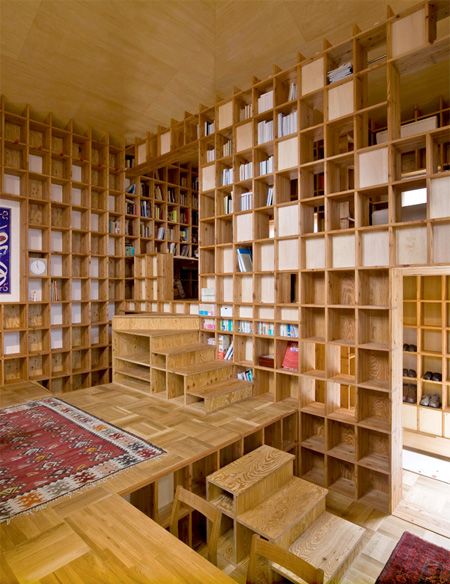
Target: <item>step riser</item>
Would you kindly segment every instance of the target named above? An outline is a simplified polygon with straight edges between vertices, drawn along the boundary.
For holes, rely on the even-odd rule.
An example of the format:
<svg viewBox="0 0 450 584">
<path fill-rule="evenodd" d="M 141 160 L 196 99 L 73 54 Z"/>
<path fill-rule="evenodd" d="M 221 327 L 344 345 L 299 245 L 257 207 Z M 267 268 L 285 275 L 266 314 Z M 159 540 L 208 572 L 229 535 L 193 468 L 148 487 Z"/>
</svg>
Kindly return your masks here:
<svg viewBox="0 0 450 584">
<path fill-rule="evenodd" d="M 289 548 L 290 544 L 294 542 L 303 532 L 307 530 L 326 509 L 326 495 L 319 502 L 308 511 L 297 524 L 292 526 L 279 538 L 275 539 L 275 543 L 285 548 Z"/>
<path fill-rule="evenodd" d="M 178 354 L 179 355 L 169 355 L 167 358 L 167 369 L 176 369 L 177 367 L 181 367 L 214 361 L 215 359 L 215 347 L 205 347 L 205 349 L 192 351 Z"/>
<path fill-rule="evenodd" d="M 231 366 L 225 368 L 223 367 L 206 371 L 193 373 L 185 376 L 185 393 L 188 393 L 190 389 L 198 388 L 225 381 L 232 378 L 234 374 L 234 368 Z"/>
<path fill-rule="evenodd" d="M 253 387 L 243 387 L 242 389 L 231 391 L 230 393 L 217 396 L 210 396 L 205 398 L 204 402 L 205 412 L 210 413 L 216 411 L 229 405 L 236 402 L 252 397 L 253 391 Z"/>
<path fill-rule="evenodd" d="M 178 347 L 182 344 L 193 344 L 198 342 L 198 331 L 174 331 L 173 336 L 172 334 L 161 337 L 156 337 L 152 339 L 152 351 L 155 352 L 161 351 L 165 349 L 170 349 Z"/>
</svg>

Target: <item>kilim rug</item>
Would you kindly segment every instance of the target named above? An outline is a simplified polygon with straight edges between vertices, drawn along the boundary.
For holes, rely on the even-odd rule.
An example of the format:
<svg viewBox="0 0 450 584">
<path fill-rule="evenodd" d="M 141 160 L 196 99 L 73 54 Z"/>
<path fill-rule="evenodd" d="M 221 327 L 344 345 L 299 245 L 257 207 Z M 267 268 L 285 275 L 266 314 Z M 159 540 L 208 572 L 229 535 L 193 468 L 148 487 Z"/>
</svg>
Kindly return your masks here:
<svg viewBox="0 0 450 584">
<path fill-rule="evenodd" d="M 0 410 L 0 522 L 32 509 L 36 509 L 55 499 L 80 489 L 139 463 L 160 456 L 165 451 L 135 436 L 97 418 L 57 398 L 49 397 Z"/>
<path fill-rule="evenodd" d="M 450 580 L 450 551 L 422 539 L 408 532 L 404 532 L 377 580 L 375 584 L 448 584 Z"/>
</svg>

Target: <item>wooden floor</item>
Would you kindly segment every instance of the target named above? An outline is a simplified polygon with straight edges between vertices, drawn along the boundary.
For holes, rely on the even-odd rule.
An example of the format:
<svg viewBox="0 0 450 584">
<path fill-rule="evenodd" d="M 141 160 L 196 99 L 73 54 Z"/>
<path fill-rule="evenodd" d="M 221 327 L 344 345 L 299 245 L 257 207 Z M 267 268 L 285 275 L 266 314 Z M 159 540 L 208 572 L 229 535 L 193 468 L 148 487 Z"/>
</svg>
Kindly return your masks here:
<svg viewBox="0 0 450 584">
<path fill-rule="evenodd" d="M 69 535 L 59 526 L 71 516 L 86 515 L 88 506 L 98 509 L 105 505 L 112 506 L 113 497 L 130 493 L 156 479 L 248 434 L 295 409 L 295 402 L 289 400 L 274 404 L 265 396 L 231 406 L 207 417 L 184 410 L 179 407 L 114 384 L 110 384 L 64 394 L 63 399 L 111 423 L 115 424 L 144 438 L 167 450 L 167 454 L 153 461 L 146 462 L 107 480 L 102 485 L 54 503 L 41 511 L 18 517 L 7 524 L 0 525 L 0 541 L 2 553 L 0 560 L 0 582 L 37 582 L 32 573 L 40 574 L 39 581 L 48 584 L 63 582 L 91 582 L 72 571 L 86 551 L 86 545 L 92 549 L 92 533 L 79 522 L 74 534 Z M 406 530 L 450 550 L 450 540 L 437 532 L 445 533 L 450 521 L 450 506 L 448 498 L 448 485 L 404 471 L 405 507 L 401 517 L 387 516 L 363 504 L 353 502 L 342 495 L 330 494 L 327 499 L 327 509 L 367 529 L 363 549 L 343 578 L 343 584 L 366 584 L 374 582 L 401 535 Z M 119 524 L 111 517 L 106 558 L 114 565 L 127 566 L 128 545 L 114 535 Z M 2 407 L 48 394 L 35 385 L 26 384 L 0 393 Z M 235 566 L 230 562 L 231 554 L 224 541 L 218 565 L 239 582 L 244 582 L 246 565 Z M 156 581 L 148 568 L 135 568 L 130 566 L 130 579 L 120 581 L 147 582 Z M 118 577 L 111 568 L 111 573 L 96 572 L 95 582 L 116 582 Z M 53 545 L 54 552 L 48 557 L 39 552 L 39 547 Z M 423 527 L 415 524 L 418 506 L 423 510 Z M 39 569 L 39 557 L 46 557 L 46 570 Z M 50 558 L 60 558 L 52 564 Z"/>
</svg>

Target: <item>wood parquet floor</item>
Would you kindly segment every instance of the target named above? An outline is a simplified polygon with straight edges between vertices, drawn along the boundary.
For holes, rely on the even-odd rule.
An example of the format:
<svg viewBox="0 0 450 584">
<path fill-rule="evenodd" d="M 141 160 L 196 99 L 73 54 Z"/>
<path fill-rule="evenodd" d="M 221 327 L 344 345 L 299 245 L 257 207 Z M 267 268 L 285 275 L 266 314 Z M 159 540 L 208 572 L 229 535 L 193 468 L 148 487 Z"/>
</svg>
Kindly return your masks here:
<svg viewBox="0 0 450 584">
<path fill-rule="evenodd" d="M 281 418 L 295 409 L 294 399 L 272 404 L 269 398 L 263 396 L 232 406 L 206 417 L 114 384 L 108 384 L 64 394 L 62 399 L 126 430 L 133 432 L 167 450 L 167 455 L 128 470 L 108 480 L 99 487 L 93 488 L 50 505 L 44 510 L 19 517 L 0 527 L 0 546 L 3 555 L 9 553 L 18 545 L 22 546 L 59 525 L 61 520 L 115 494 L 125 495 L 188 463 L 253 432 L 259 427 Z M 374 582 L 404 530 L 450 550 L 450 539 L 444 535 L 450 524 L 450 488 L 445 484 L 404 470 L 405 504 L 400 517 L 388 515 L 338 494 L 330 493 L 327 498 L 328 510 L 366 528 L 365 542 L 362 550 L 342 579 L 342 584 L 370 584 Z M 35 384 L 23 384 L 18 387 L 0 391 L 1 407 L 49 394 Z M 230 561 L 225 540 L 219 559 L 219 566 L 239 583 L 245 582 L 246 563 L 235 567 Z M 33 581 L 15 577 L 0 557 L 0 582 Z M 71 563 L 71 538 L 63 535 L 57 551 L 67 557 L 67 565 Z M 31 551 L 20 557 L 23 563 L 35 562 L 33 546 L 22 549 Z M 65 581 L 49 575 L 41 581 L 52 583 Z M 114 576 L 105 574 L 104 582 L 115 582 Z M 421 524 L 417 525 L 418 509 L 421 510 Z M 115 541 L 116 547 L 121 548 L 120 542 Z M 114 538 L 114 524 L 110 536 Z M 145 578 L 141 582 L 153 581 Z"/>
</svg>

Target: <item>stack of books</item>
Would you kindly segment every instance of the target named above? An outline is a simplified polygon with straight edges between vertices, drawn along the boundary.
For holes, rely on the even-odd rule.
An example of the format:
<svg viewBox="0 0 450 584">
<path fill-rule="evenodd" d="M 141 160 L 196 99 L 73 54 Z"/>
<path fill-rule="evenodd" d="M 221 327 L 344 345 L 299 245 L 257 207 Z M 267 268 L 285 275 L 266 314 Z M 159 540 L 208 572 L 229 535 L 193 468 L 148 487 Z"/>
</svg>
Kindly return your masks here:
<svg viewBox="0 0 450 584">
<path fill-rule="evenodd" d="M 224 168 L 222 172 L 222 185 L 228 185 L 233 183 L 233 169 L 231 168 Z"/>
<path fill-rule="evenodd" d="M 260 144 L 273 140 L 273 120 L 269 120 L 267 121 L 262 121 L 258 123 L 258 144 Z"/>
<path fill-rule="evenodd" d="M 241 211 L 247 211 L 252 209 L 253 207 L 253 193 L 251 192 L 245 192 L 247 193 L 242 193 L 240 197 L 240 203 Z"/>
<path fill-rule="evenodd" d="M 288 114 L 278 113 L 278 136 L 283 137 L 293 133 L 296 133 L 298 128 L 298 117 L 296 110 Z"/>
<path fill-rule="evenodd" d="M 240 112 L 239 116 L 241 122 L 252 117 L 252 104 L 246 104 L 245 106 L 240 108 Z"/>
<path fill-rule="evenodd" d="M 273 100 L 274 92 L 275 91 L 271 90 L 267 92 L 262 94 L 258 97 L 258 113 L 261 113 L 273 108 Z"/>
<path fill-rule="evenodd" d="M 352 64 L 351 62 L 347 62 L 332 70 L 327 73 L 328 82 L 331 84 L 335 82 L 343 79 L 353 74 Z"/>
<path fill-rule="evenodd" d="M 274 158 L 273 155 L 272 155 L 267 158 L 267 159 L 260 161 L 259 165 L 260 169 L 260 175 L 264 175 L 269 173 L 273 173 L 273 162 Z"/>
<path fill-rule="evenodd" d="M 240 181 L 247 180 L 253 178 L 253 164 L 252 162 L 248 162 L 240 165 L 239 170 L 239 179 Z"/>
</svg>

